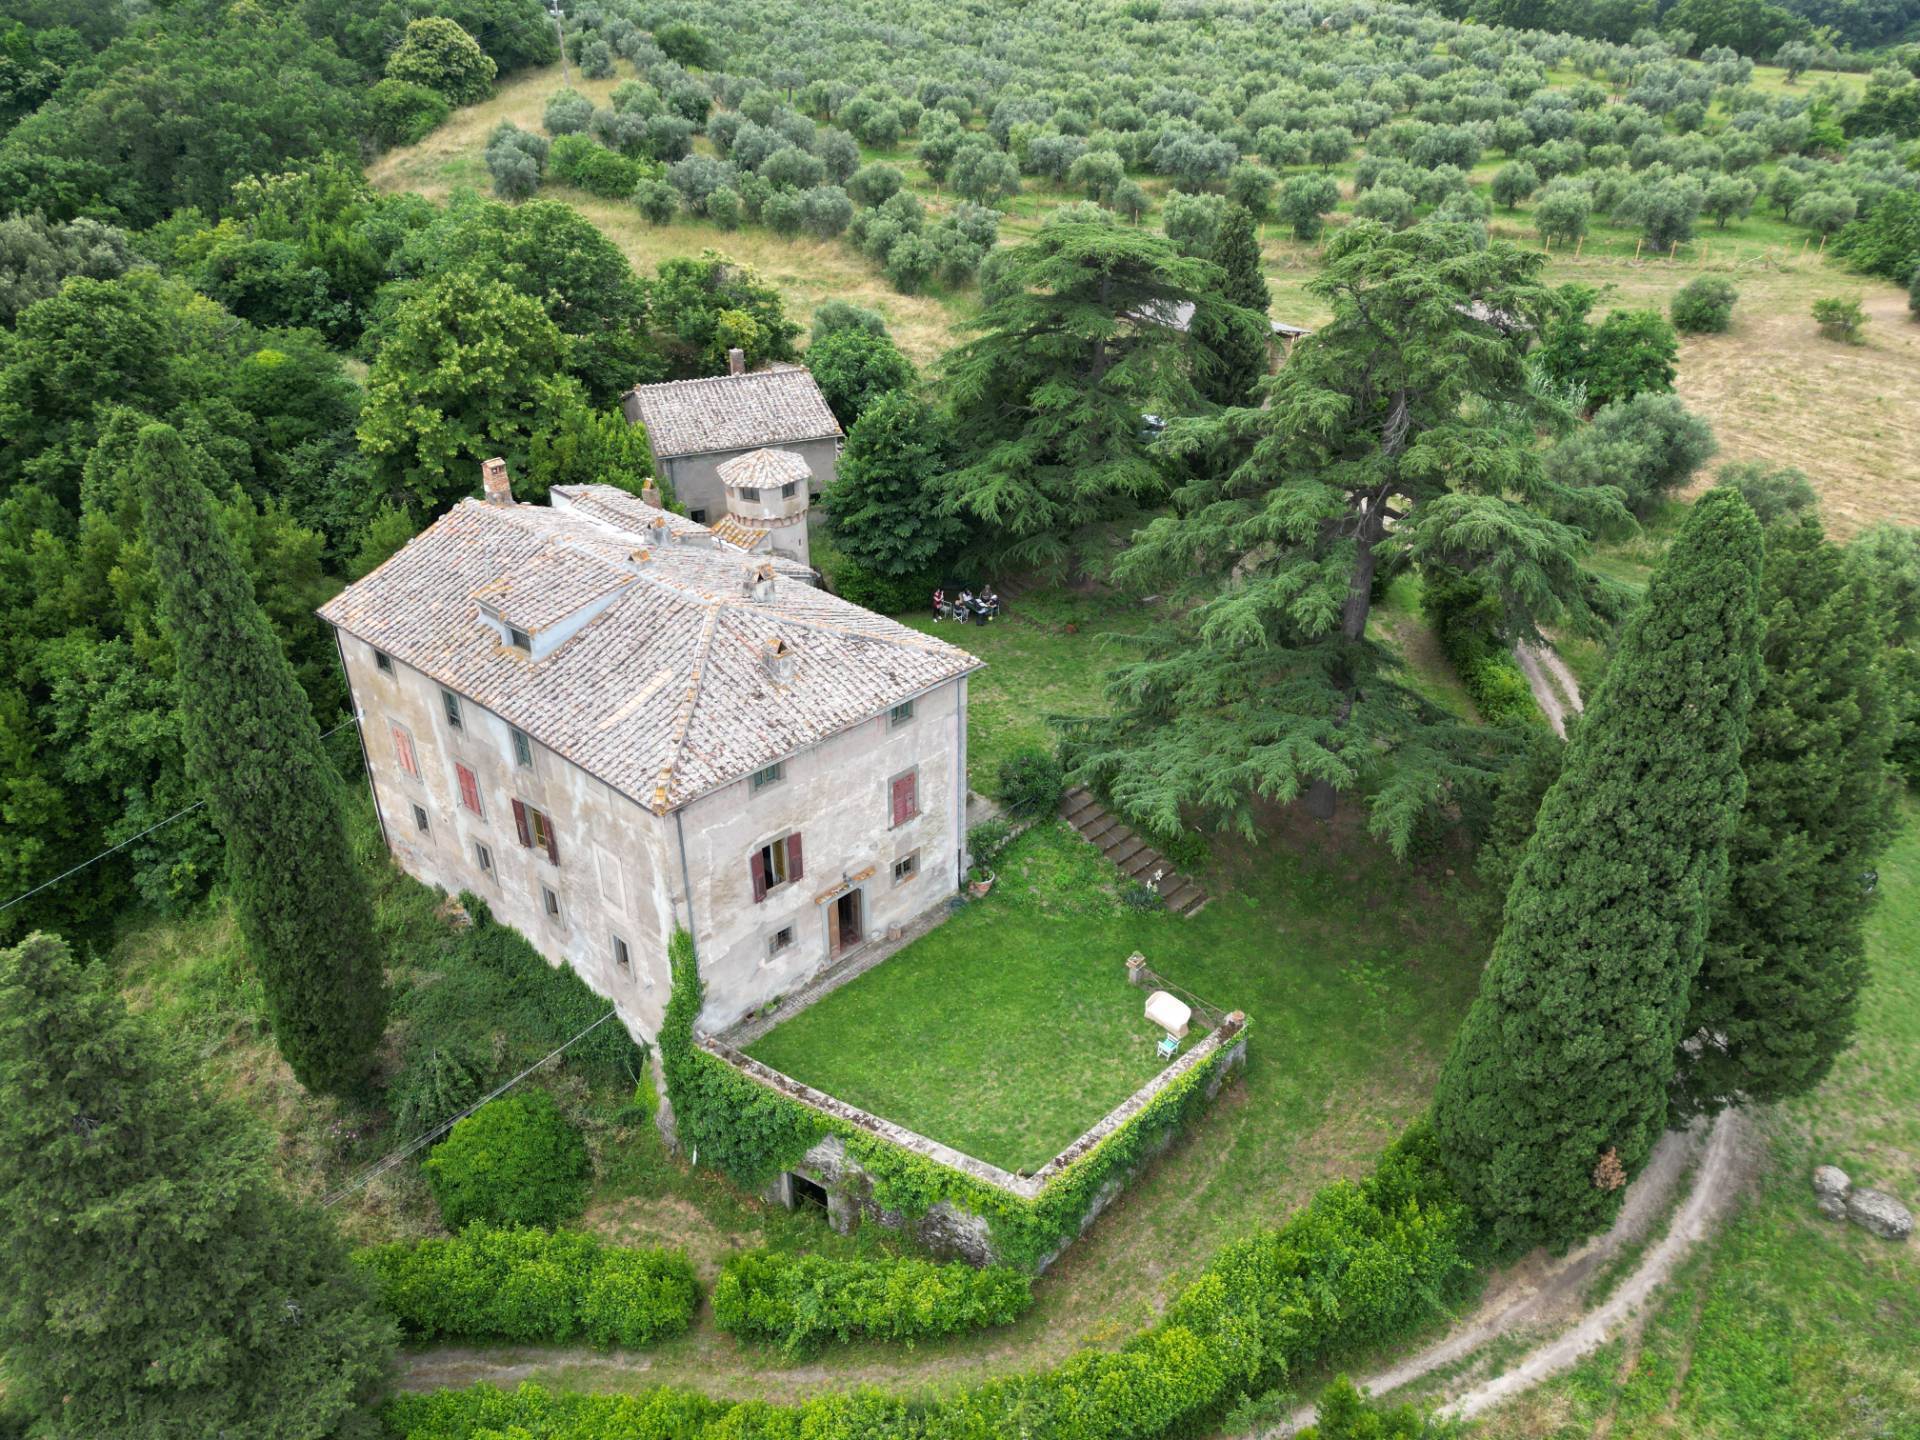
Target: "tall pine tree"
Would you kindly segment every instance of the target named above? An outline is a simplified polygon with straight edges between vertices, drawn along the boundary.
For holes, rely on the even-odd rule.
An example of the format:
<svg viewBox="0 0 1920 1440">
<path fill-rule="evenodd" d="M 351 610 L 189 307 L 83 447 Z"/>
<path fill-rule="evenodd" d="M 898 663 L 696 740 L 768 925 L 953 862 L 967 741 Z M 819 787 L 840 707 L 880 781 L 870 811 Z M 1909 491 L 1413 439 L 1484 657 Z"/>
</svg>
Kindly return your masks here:
<svg viewBox="0 0 1920 1440">
<path fill-rule="evenodd" d="M 1270 342 L 1270 294 L 1263 269 L 1256 223 L 1244 206 L 1230 206 L 1217 229 L 1209 257 L 1222 274 L 1214 293 L 1227 304 L 1197 311 L 1193 325 L 1197 362 L 1196 386 L 1204 397 L 1222 406 L 1252 405 L 1260 383 L 1266 378 Z"/>
<path fill-rule="evenodd" d="M 268 1165 L 270 1142 L 236 1106 L 200 1091 L 171 1047 L 125 1005 L 101 965 L 83 966 L 59 938 L 39 933 L 0 955 L 0 1344 L 15 1393 L 40 1423 L 34 1434 L 78 1440 L 171 1440 L 192 1435 L 314 1440 L 378 1434 L 369 1408 L 384 1380 L 394 1344 L 393 1326 L 358 1276 L 324 1212 L 277 1192 Z"/>
<path fill-rule="evenodd" d="M 1504 742 L 1441 711 L 1404 680 L 1398 658 L 1369 631 L 1381 568 L 1405 559 L 1473 573 L 1499 598 L 1508 636 L 1531 636 L 1541 622 L 1590 627 L 1590 580 L 1578 562 L 1588 527 L 1625 514 L 1617 491 L 1597 486 L 1575 493 L 1541 474 L 1536 427 L 1552 418 L 1527 373 L 1528 338 L 1554 309 L 1553 293 L 1538 281 L 1543 257 L 1500 242 L 1482 247 L 1467 227 L 1426 224 L 1400 233 L 1363 221 L 1337 235 L 1312 290 L 1334 308 L 1334 319 L 1299 344 L 1269 387 L 1266 409 L 1236 409 L 1170 428 L 1163 447 L 1188 471 L 1170 513 L 1141 528 L 1115 570 L 1122 582 L 1175 597 L 1143 660 L 1115 670 L 1112 715 L 1077 726 L 1071 741 L 1077 779 L 1103 788 L 1136 820 L 1167 834 L 1195 815 L 1254 834 L 1255 801 L 1306 799 L 1316 815 L 1331 816 L 1337 791 L 1365 797 L 1375 832 L 1403 850 L 1419 824 L 1498 772 L 1490 751 Z"/>
<path fill-rule="evenodd" d="M 145 531 L 161 586 L 159 614 L 176 650 L 187 766 L 226 845 L 228 872 L 238 918 L 264 985 L 270 1024 L 282 1055 L 308 1089 L 346 1094 L 365 1082 L 384 1025 L 386 1000 L 381 954 L 363 878 L 353 862 L 342 819 L 340 789 L 311 712 L 192 467 L 189 450 L 172 427 L 153 425 L 142 430 L 138 443 Z"/>
<path fill-rule="evenodd" d="M 1867 976 L 1863 926 L 1872 898 L 1863 881 L 1896 826 L 1888 758 L 1892 726 L 1878 661 L 1883 642 L 1882 608 L 1872 587 L 1810 518 L 1768 531 L 1761 594 L 1763 669 L 1741 762 L 1748 782 L 1745 806 L 1730 847 L 1729 884 L 1712 922 L 1676 1069 L 1675 1103 L 1678 1113 L 1709 1112 L 1741 1100 L 1767 1102 L 1812 1090 L 1853 1035 L 1856 1001 Z"/>
<path fill-rule="evenodd" d="M 1622 636 L 1606 678 L 1567 747 L 1562 775 L 1548 791 L 1507 899 L 1502 931 L 1436 1090 L 1435 1123 L 1447 1167 L 1504 1245 L 1568 1244 L 1605 1226 L 1666 1123 L 1673 1052 L 1687 1018 L 1689 990 L 1701 960 L 1711 906 L 1726 876 L 1727 847 L 1746 793 L 1739 761 L 1758 675 L 1761 527 L 1737 493 L 1714 490 L 1696 504 Z"/>
<path fill-rule="evenodd" d="M 1197 403 L 1190 372 L 1206 368 L 1194 342 L 1167 322 L 1186 303 L 1201 311 L 1218 304 L 1210 289 L 1216 274 L 1209 263 L 1179 256 L 1163 237 L 1095 220 L 1049 222 L 1034 238 L 1005 253 L 1005 291 L 979 317 L 980 336 L 950 354 L 946 362 L 947 391 L 960 467 L 939 480 L 941 508 L 990 529 L 997 555 L 1016 564 L 1064 570 L 1089 527 L 1130 518 L 1165 495 L 1166 481 L 1150 450 L 1142 412 L 1188 413 Z"/>
</svg>

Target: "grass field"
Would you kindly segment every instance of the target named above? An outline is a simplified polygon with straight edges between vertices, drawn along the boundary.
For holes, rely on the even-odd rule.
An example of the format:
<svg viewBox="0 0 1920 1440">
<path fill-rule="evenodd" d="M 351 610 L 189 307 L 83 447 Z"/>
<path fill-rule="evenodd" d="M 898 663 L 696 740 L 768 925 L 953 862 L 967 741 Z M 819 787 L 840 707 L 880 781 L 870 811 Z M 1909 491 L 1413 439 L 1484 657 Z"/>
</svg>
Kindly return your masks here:
<svg viewBox="0 0 1920 1440">
<path fill-rule="evenodd" d="M 969 679 L 968 768 L 971 788 L 990 795 L 999 794 L 999 765 L 1015 751 L 1035 746 L 1051 750 L 1057 738 L 1048 717 L 1104 715 L 1110 706 L 1104 688 L 1109 667 L 1129 654 L 1128 638 L 1146 629 L 1151 616 L 1142 608 L 1111 594 L 1057 590 L 1031 590 L 1008 596 L 1002 618 L 986 626 L 959 626 L 920 614 L 900 615 L 901 623 L 956 644 L 988 663 Z"/>
<path fill-rule="evenodd" d="M 1912 1346 L 1920 1330 L 1920 1246 L 1890 1244 L 1816 1212 L 1808 1176 L 1818 1163 L 1837 1163 L 1859 1183 L 1885 1188 L 1920 1209 L 1920 942 L 1920 803 L 1908 802 L 1906 831 L 1880 866 L 1883 894 L 1870 922 L 1871 983 L 1864 998 L 1858 1040 L 1815 1095 L 1762 1113 L 1767 1157 L 1753 1193 L 1740 1212 L 1657 1299 L 1641 1325 L 1564 1376 L 1507 1405 L 1476 1431 L 1491 1440 L 1561 1440 L 1606 1435 L 1615 1440 L 1812 1440 L 1902 1440 L 1920 1434 L 1920 1373 Z"/>
<path fill-rule="evenodd" d="M 999 864 L 995 891 L 887 961 L 785 1022 L 749 1048 L 753 1057 L 819 1089 L 1009 1171 L 1036 1170 L 1164 1067 L 1154 1050 L 1161 1033 L 1143 1018 L 1144 994 L 1124 978 L 1133 916 L 1118 902 L 1118 872 L 1061 821 L 1049 821 L 1022 837 Z M 1154 938 L 1150 925 L 1139 926 L 1142 941 Z"/>
</svg>

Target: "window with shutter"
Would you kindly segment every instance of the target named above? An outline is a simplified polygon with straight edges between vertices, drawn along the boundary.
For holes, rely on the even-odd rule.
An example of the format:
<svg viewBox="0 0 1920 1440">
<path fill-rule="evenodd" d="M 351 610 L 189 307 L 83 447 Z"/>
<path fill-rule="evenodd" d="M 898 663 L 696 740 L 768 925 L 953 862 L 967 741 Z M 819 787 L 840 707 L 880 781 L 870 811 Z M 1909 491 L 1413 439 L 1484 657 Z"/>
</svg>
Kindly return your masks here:
<svg viewBox="0 0 1920 1440">
<path fill-rule="evenodd" d="M 918 815 L 917 793 L 917 772 L 910 771 L 891 780 L 891 825 L 897 827 Z"/>
<path fill-rule="evenodd" d="M 517 837 L 522 847 L 531 847 L 532 843 L 528 808 L 518 798 L 511 801 L 515 822 Z"/>
<path fill-rule="evenodd" d="M 418 780 L 420 774 L 410 734 L 399 724 L 395 723 L 390 726 L 397 763 L 406 774 Z"/>
<path fill-rule="evenodd" d="M 764 899 L 770 890 L 802 878 L 803 864 L 800 835 L 796 832 L 769 842 L 750 853 L 749 868 L 755 903 Z"/>
<path fill-rule="evenodd" d="M 456 772 L 461 796 L 462 804 L 474 814 L 485 817 L 476 776 L 469 768 L 456 762 Z"/>
</svg>

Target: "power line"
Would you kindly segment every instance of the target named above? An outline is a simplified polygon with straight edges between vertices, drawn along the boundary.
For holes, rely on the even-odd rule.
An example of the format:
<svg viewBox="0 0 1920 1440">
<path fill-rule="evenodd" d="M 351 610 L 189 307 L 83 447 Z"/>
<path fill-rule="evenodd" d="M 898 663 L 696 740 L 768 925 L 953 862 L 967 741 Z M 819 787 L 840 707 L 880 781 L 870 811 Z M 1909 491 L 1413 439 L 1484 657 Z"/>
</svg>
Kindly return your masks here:
<svg viewBox="0 0 1920 1440">
<path fill-rule="evenodd" d="M 324 1196 L 320 1202 L 323 1207 L 330 1208 L 348 1195 L 370 1183 L 452 1128 L 459 1121 L 498 1097 L 556 1058 L 618 1012 L 611 1008 L 594 1022 L 554 1050 L 471 1105 L 417 1138 L 375 1162 L 354 1179 Z"/>
<path fill-rule="evenodd" d="M 204 807 L 206 802 L 203 798 L 133 836 L 0 905 L 0 913 L 60 883 L 75 874 L 115 854 L 142 839 Z M 358 716 L 351 716 L 320 736 L 323 741 L 355 721 Z"/>
</svg>

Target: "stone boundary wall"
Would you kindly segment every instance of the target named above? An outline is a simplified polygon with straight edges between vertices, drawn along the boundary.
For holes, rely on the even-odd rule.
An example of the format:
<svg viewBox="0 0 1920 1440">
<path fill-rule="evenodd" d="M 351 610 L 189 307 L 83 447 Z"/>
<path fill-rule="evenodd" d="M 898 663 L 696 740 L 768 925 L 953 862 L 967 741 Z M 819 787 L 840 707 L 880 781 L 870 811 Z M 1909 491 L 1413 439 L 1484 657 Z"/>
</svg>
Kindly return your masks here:
<svg viewBox="0 0 1920 1440">
<path fill-rule="evenodd" d="M 1214 1075 L 1208 1091 L 1210 1099 L 1231 1072 L 1245 1063 L 1245 1015 L 1235 1010 L 1202 1039 L 1031 1175 L 1017 1175 L 856 1107 L 756 1061 L 722 1039 L 702 1037 L 696 1043 L 750 1079 L 845 1124 L 1029 1203 L 1035 1200 L 1052 1180 L 1139 1114 L 1168 1086 L 1226 1050 L 1226 1059 Z M 809 1171 L 829 1192 L 829 1218 L 839 1230 L 849 1230 L 863 1213 L 892 1228 L 911 1229 L 930 1247 L 982 1265 L 998 1261 L 987 1219 L 943 1201 L 920 1218 L 883 1210 L 866 1197 L 865 1175 L 840 1138 L 831 1135 L 809 1150 L 796 1170 Z M 1102 1186 L 1081 1218 L 1077 1234 L 1083 1232 L 1150 1160 L 1172 1141 L 1171 1132 L 1143 1158 Z M 771 1186 L 771 1198 L 791 1205 L 791 1182 L 784 1172 Z M 1043 1271 L 1072 1238 L 1037 1266 Z"/>
</svg>

